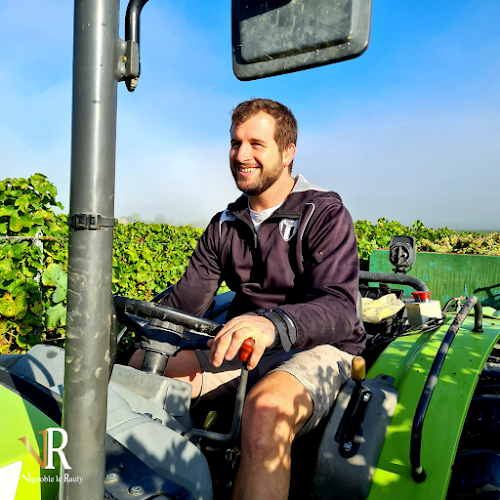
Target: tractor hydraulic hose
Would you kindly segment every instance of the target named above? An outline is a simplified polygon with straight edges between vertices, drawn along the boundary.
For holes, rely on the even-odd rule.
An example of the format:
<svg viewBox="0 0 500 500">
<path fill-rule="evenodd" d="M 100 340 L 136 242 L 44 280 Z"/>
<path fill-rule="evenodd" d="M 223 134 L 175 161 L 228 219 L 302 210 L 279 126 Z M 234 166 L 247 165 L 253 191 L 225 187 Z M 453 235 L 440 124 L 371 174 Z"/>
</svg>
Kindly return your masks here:
<svg viewBox="0 0 500 500">
<path fill-rule="evenodd" d="M 377 273 L 365 271 L 359 271 L 359 282 L 375 282 L 409 286 L 418 291 L 428 292 L 429 290 L 426 284 L 418 278 L 404 274 L 388 273 Z"/>
<path fill-rule="evenodd" d="M 472 331 L 475 333 L 479 333 L 483 332 L 482 324 L 483 320 L 482 304 L 478 301 L 474 306 L 474 319 L 475 317 L 474 327 Z M 444 314 L 450 311 L 452 305 L 456 302 L 467 298 L 464 296 L 459 296 L 461 297 L 456 297 L 449 300 L 445 305 L 443 309 Z M 458 302 L 457 306 L 461 305 Z"/>
<path fill-rule="evenodd" d="M 425 416 L 431 400 L 432 395 L 437 383 L 440 372 L 452 342 L 471 309 L 476 305 L 478 300 L 476 296 L 471 296 L 461 309 L 450 326 L 441 344 L 430 370 L 421 396 L 416 409 L 412 426 L 410 445 L 410 462 L 414 481 L 419 483 L 425 481 L 427 475 L 421 464 L 421 454 L 422 432 Z"/>
<path fill-rule="evenodd" d="M 482 304 L 478 301 L 477 301 L 474 306 L 475 313 L 475 322 L 473 332 L 478 333 L 479 333 L 483 332 L 482 323 L 483 319 Z"/>
</svg>

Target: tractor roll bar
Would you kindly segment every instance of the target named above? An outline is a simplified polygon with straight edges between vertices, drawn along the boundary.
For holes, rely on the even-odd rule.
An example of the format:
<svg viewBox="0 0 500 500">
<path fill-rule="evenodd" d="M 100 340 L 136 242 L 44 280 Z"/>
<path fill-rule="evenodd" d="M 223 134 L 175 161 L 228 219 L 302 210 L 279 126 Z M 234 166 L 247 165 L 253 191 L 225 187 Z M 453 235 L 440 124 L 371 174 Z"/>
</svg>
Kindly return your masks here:
<svg viewBox="0 0 500 500">
<path fill-rule="evenodd" d="M 79 221 L 69 227 L 68 291 L 64 389 L 62 424 L 68 436 L 65 454 L 73 476 L 83 477 L 83 482 L 60 482 L 59 496 L 60 500 L 104 499 L 104 488 L 107 392 L 111 356 L 110 339 L 113 317 L 110 301 L 112 274 L 113 229 L 110 219 L 114 221 L 114 203 L 117 83 L 116 79 L 119 7 L 119 0 L 75 0 L 71 166 L 70 220 Z M 61 477 L 67 472 L 61 459 Z"/>
<path fill-rule="evenodd" d="M 412 427 L 410 443 L 410 464 L 414 481 L 419 483 L 425 481 L 427 475 L 421 464 L 421 454 L 422 432 L 425 416 L 442 367 L 450 347 L 458 331 L 471 309 L 475 306 L 476 317 L 475 326 L 472 332 L 483 332 L 481 325 L 477 330 L 477 317 L 482 317 L 482 308 L 476 296 L 470 296 L 455 318 L 447 332 L 443 340 L 429 372 L 427 379 L 414 416 Z"/>
<path fill-rule="evenodd" d="M 418 291 L 423 291 L 428 292 L 429 290 L 426 284 L 418 278 L 406 274 L 386 273 L 377 273 L 365 271 L 359 271 L 359 282 L 376 282 L 409 286 Z"/>
</svg>

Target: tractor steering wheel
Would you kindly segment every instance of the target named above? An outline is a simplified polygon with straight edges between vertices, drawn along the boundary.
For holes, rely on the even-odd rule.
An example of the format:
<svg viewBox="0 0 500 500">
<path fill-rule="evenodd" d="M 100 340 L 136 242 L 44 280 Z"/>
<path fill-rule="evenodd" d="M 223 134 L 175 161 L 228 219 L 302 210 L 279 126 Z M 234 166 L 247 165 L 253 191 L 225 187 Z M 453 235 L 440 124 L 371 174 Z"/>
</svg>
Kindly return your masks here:
<svg viewBox="0 0 500 500">
<path fill-rule="evenodd" d="M 173 308 L 149 302 L 118 296 L 114 296 L 114 302 L 116 309 L 118 321 L 123 324 L 130 330 L 140 335 L 143 346 L 146 350 L 145 362 L 143 364 L 143 369 L 158 374 L 162 374 L 168 361 L 168 357 L 175 354 L 180 350 L 208 349 L 206 344 L 208 340 L 207 335 L 214 336 L 222 329 L 222 325 L 206 319 L 195 316 Z M 205 335 L 188 332 L 177 332 L 171 329 L 165 329 L 147 328 L 139 324 L 130 314 L 142 317 L 154 318 L 198 332 Z"/>
</svg>

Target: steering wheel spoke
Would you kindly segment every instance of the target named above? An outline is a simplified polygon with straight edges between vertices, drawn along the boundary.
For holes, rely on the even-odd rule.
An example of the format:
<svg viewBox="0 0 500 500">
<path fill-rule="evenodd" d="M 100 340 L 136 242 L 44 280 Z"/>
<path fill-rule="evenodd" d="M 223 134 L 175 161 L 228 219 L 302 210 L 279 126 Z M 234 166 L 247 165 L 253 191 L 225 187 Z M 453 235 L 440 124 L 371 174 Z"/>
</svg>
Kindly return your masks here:
<svg viewBox="0 0 500 500">
<path fill-rule="evenodd" d="M 141 347 L 147 351 L 141 369 L 162 375 L 170 356 L 174 356 L 181 350 L 207 349 L 207 341 L 221 329 L 222 325 L 203 318 L 197 317 L 176 309 L 157 304 L 119 296 L 114 296 L 114 300 L 118 321 L 141 337 Z M 154 318 L 161 321 L 171 323 L 173 328 L 163 328 L 153 323 L 149 328 L 141 325 L 132 315 L 141 317 Z M 180 326 L 192 331 L 187 332 L 175 331 L 175 326 Z"/>
</svg>

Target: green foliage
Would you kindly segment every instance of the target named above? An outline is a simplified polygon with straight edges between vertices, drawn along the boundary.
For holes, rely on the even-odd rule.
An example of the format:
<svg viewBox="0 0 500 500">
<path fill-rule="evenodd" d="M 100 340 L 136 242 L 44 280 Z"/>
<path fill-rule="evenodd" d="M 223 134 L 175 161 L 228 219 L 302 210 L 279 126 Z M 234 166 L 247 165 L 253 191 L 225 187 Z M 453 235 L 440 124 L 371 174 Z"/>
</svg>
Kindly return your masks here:
<svg viewBox="0 0 500 500">
<path fill-rule="evenodd" d="M 362 269 L 368 269 L 369 257 L 374 249 L 388 248 L 392 237 L 402 235 L 415 237 L 417 251 L 453 252 L 462 253 L 487 253 L 485 245 L 478 234 L 474 233 L 458 232 L 446 227 L 435 230 L 424 226 L 423 222 L 418 220 L 410 226 L 404 226 L 396 221 L 389 221 L 384 218 L 380 218 L 377 223 L 372 225 L 369 221 L 355 221 L 354 225 L 358 244 L 358 251 Z M 500 255 L 500 249 L 498 245 L 492 248 L 490 255 Z M 484 236 L 484 240 L 489 242 L 494 241 L 496 233 Z M 477 251 L 480 247 L 483 251 Z"/>
<path fill-rule="evenodd" d="M 116 225 L 114 233 L 113 277 L 113 293 L 145 300 L 149 300 L 166 288 L 177 281 L 182 276 L 202 230 L 188 226 L 180 227 L 171 226 L 164 224 L 146 224 L 137 222 L 129 225 Z"/>
<path fill-rule="evenodd" d="M 64 208 L 56 200 L 57 189 L 43 174 L 36 174 L 27 179 L 7 179 L 0 182 L 0 278 L 0 354 L 23 351 L 40 342 L 62 342 L 65 334 L 68 279 L 67 273 L 68 237 L 67 215 L 54 213 L 54 207 Z M 137 222 L 127 225 L 117 224 L 114 231 L 112 293 L 144 300 L 150 300 L 181 277 L 202 231 L 191 226 L 177 227 L 164 224 L 148 224 Z M 398 222 L 380 218 L 376 225 L 364 220 L 354 222 L 362 269 L 367 269 L 369 256 L 374 249 L 387 248 L 392 236 L 401 235 L 414 236 L 418 251 L 430 251 L 500 255 L 500 233 L 480 234 L 454 231 L 447 228 L 429 229 L 419 220 L 407 227 Z M 218 293 L 228 291 L 227 286 L 223 284 Z"/>
<path fill-rule="evenodd" d="M 55 215 L 53 207 L 64 208 L 56 200 L 57 189 L 43 174 L 36 174 L 27 179 L 7 179 L 0 182 L 0 236 L 5 236 L 0 241 L 0 354 L 23 351 L 40 342 L 61 342 L 65 334 L 68 279 L 67 273 L 68 239 L 67 215 Z M 146 224 L 137 222 L 129 225 L 117 225 L 114 235 L 113 276 L 113 293 L 148 300 L 181 277 L 191 254 L 202 231 L 191 227 L 174 227 L 163 224 Z"/>
<path fill-rule="evenodd" d="M 489 234 L 476 236 L 472 234 L 463 233 L 461 234 L 454 234 L 432 241 L 428 239 L 422 239 L 418 248 L 421 251 L 466 254 L 491 255 L 500 255 L 500 233 L 494 232 Z"/>
<path fill-rule="evenodd" d="M 45 267 L 56 260 L 61 268 L 66 265 L 67 243 L 55 238 L 67 235 L 67 228 L 61 225 L 62 217 L 55 214 L 53 208 L 62 206 L 56 199 L 57 189 L 43 174 L 36 174 L 27 179 L 6 179 L 0 182 L 0 233 L 4 238 L 0 242 L 0 353 L 13 352 L 26 349 L 40 342 L 50 340 L 59 336 L 63 333 L 61 320 L 49 322 L 47 328 L 46 312 L 54 304 L 54 291 L 63 284 L 45 282 L 41 275 Z M 55 297 L 61 303 L 61 307 L 65 308 L 65 297 L 59 292 Z M 53 239 L 45 246 L 43 240 L 48 237 Z M 15 238 L 10 240 L 5 237 Z"/>
</svg>

